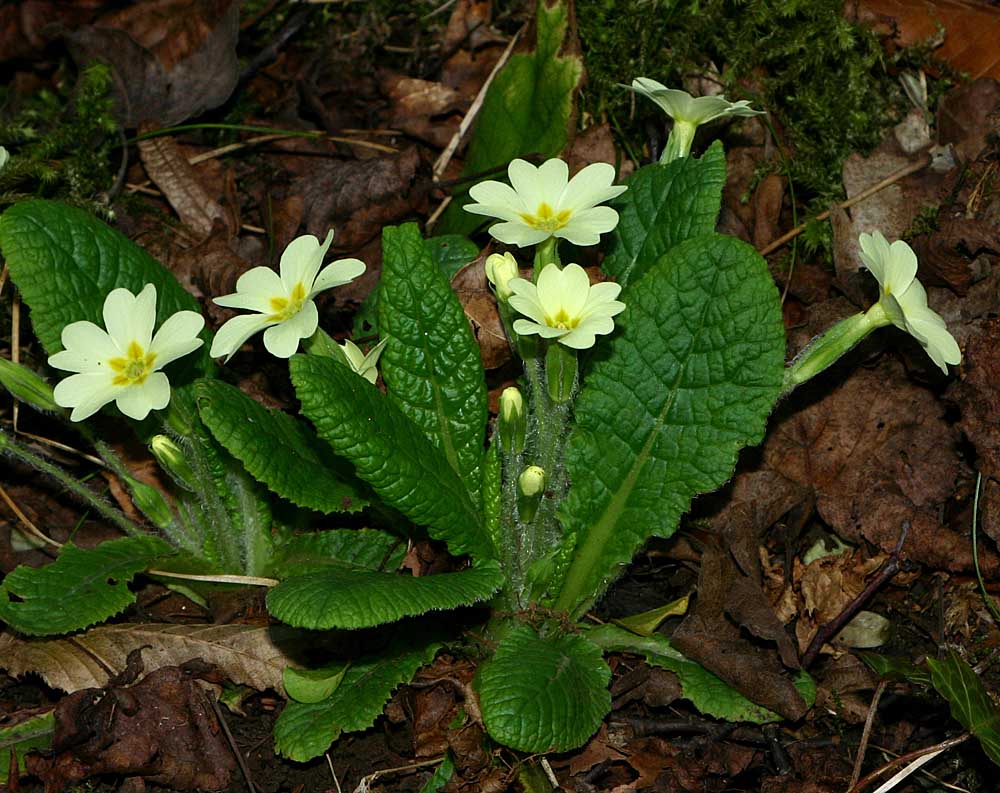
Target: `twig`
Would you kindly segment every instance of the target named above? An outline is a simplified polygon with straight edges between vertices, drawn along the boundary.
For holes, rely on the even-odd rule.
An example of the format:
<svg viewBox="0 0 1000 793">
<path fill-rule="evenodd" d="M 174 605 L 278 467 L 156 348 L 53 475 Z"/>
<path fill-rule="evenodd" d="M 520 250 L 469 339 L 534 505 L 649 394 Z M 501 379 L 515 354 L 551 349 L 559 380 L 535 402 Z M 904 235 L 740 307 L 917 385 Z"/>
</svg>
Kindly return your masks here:
<svg viewBox="0 0 1000 793">
<path fill-rule="evenodd" d="M 21 302 L 19 293 L 15 291 L 12 296 L 11 313 L 11 361 L 15 364 L 20 364 L 20 310 Z M 14 398 L 12 410 L 12 429 L 16 434 L 18 429 L 19 410 L 20 400 Z"/>
<path fill-rule="evenodd" d="M 863 763 L 875 716 L 877 712 L 878 704 L 887 684 L 887 680 L 881 679 L 874 693 L 867 717 L 864 725 L 862 734 L 849 787 L 853 787 L 857 783 L 862 771 Z"/>
<path fill-rule="evenodd" d="M 218 701 L 214 696 L 208 695 L 211 702 L 219 723 L 224 733 L 245 780 L 250 793 L 260 793 L 254 783 L 248 766 L 244 757 L 231 732 L 225 719 Z"/>
<path fill-rule="evenodd" d="M 514 35 L 481 88 L 469 110 L 447 146 L 435 163 L 433 169 L 434 182 L 438 181 L 450 162 L 468 129 L 474 121 L 483 103 L 488 89 L 501 68 L 506 64 L 512 53 L 514 46 L 528 25 L 524 25 Z"/>
<path fill-rule="evenodd" d="M 846 209 L 865 200 L 880 191 L 907 176 L 923 169 L 931 162 L 930 156 L 925 154 L 916 162 L 910 164 L 894 172 L 881 181 L 849 199 L 836 205 L 836 209 Z M 802 233 L 806 228 L 808 224 L 801 224 L 758 251 L 762 255 L 766 255 L 781 247 Z M 814 220 L 820 221 L 830 217 L 832 210 L 827 210 L 815 216 Z"/>
<path fill-rule="evenodd" d="M 210 575 L 179 573 L 155 569 L 150 569 L 145 574 L 186 580 L 255 586 L 274 587 L 280 582 L 276 579 L 263 577 L 224 574 Z"/>
<path fill-rule="evenodd" d="M 881 776 L 900 766 L 902 766 L 927 755 L 935 756 L 946 750 L 962 743 L 971 737 L 971 733 L 965 733 L 959 736 L 944 741 L 938 744 L 918 750 L 896 758 L 885 765 L 869 774 L 849 789 L 846 793 L 859 793 L 871 783 Z M 880 790 L 889 790 L 883 786 Z"/>
<path fill-rule="evenodd" d="M 341 787 L 331 759 L 328 752 L 324 754 L 327 761 L 337 793 L 342 793 Z"/>
<path fill-rule="evenodd" d="M 62 544 L 50 538 L 46 535 L 30 520 L 10 497 L 4 488 L 0 485 L 0 497 L 12 511 L 25 528 L 29 534 L 44 543 L 48 544 L 61 549 Z"/>
<path fill-rule="evenodd" d="M 353 793 L 370 793 L 372 783 L 383 776 L 398 773 L 411 772 L 426 767 L 439 764 L 444 760 L 444 756 L 440 756 L 432 759 L 403 766 L 379 770 L 368 775 L 363 778 L 355 789 Z"/>
<path fill-rule="evenodd" d="M 810 643 L 801 660 L 802 669 L 808 668 L 815 660 L 823 645 L 839 633 L 884 583 L 888 581 L 900 571 L 900 553 L 910 528 L 910 521 L 903 521 L 900 537 L 890 557 L 874 579 L 868 584 L 862 592 L 846 605 L 837 617 L 821 626 Z"/>
</svg>

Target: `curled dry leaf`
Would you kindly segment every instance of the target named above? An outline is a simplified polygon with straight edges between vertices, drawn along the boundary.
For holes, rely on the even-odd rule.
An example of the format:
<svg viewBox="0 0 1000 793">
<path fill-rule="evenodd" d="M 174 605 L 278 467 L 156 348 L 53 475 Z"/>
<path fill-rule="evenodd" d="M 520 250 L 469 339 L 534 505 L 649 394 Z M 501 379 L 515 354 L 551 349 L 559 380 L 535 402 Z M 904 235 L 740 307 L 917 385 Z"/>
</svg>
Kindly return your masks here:
<svg viewBox="0 0 1000 793">
<path fill-rule="evenodd" d="M 495 297 L 489 288 L 485 273 L 485 262 L 488 251 L 457 271 L 451 282 L 453 288 L 456 292 L 468 318 L 480 347 L 481 356 L 484 368 L 489 369 L 498 368 L 511 359 L 511 350 L 498 311 Z"/>
<path fill-rule="evenodd" d="M 259 689 L 282 690 L 282 670 L 288 665 L 296 666 L 295 655 L 303 649 L 302 634 L 285 627 L 258 627 L 250 625 L 182 625 L 149 623 L 102 626 L 67 638 L 53 639 L 21 638 L 11 633 L 0 634 L 0 665 L 11 676 L 36 673 L 53 688 L 69 692 L 108 685 L 109 674 L 117 674 L 125 668 L 129 652 L 143 646 L 143 659 L 148 670 L 184 662 L 196 657 L 212 664 L 233 683 Z"/>
<path fill-rule="evenodd" d="M 462 121 L 456 111 L 464 109 L 468 104 L 457 90 L 444 84 L 392 73 L 384 73 L 381 80 L 381 89 L 393 101 L 389 125 L 439 148 L 445 148 Z"/>
</svg>

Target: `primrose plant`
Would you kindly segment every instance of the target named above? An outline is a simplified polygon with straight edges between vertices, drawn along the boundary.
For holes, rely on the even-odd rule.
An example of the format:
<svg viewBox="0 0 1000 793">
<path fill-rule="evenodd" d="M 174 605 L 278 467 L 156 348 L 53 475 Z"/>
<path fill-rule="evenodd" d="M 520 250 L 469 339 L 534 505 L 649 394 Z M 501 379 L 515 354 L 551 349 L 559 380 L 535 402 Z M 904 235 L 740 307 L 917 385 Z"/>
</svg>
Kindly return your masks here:
<svg viewBox="0 0 1000 793">
<path fill-rule="evenodd" d="M 370 727 L 392 692 L 447 645 L 479 660 L 466 710 L 498 744 L 530 753 L 571 750 L 588 740 L 610 709 L 608 651 L 631 651 L 678 675 L 685 697 L 710 716 L 762 722 L 778 718 L 682 655 L 659 634 L 585 622 L 586 614 L 649 538 L 672 536 L 695 495 L 715 490 L 731 476 L 741 448 L 760 441 L 775 401 L 825 368 L 877 327 L 893 324 L 913 334 L 940 367 L 959 362 L 959 350 L 916 278 L 916 258 L 904 243 L 862 234 L 862 260 L 881 285 L 879 302 L 819 336 L 787 369 L 780 300 L 764 260 L 748 244 L 716 233 L 726 162 L 717 142 L 698 159 L 689 155 L 694 130 L 703 120 L 753 112 L 744 103 L 704 102 L 640 78 L 633 87 L 675 116 L 668 158 L 640 168 L 621 186 L 610 164 L 590 164 L 571 177 L 564 161 L 510 162 L 507 178 L 473 185 L 467 211 L 495 220 L 488 233 L 514 249 L 477 260 L 478 248 L 463 238 L 423 238 L 415 224 L 384 228 L 382 273 L 372 320 L 381 339 L 366 352 L 351 340 L 335 341 L 320 328 L 315 295 L 359 276 L 366 266 L 354 258 L 323 265 L 333 238 L 298 237 L 282 254 L 278 270 L 253 268 L 216 304 L 240 310 L 209 340 L 194 300 L 156 262 L 111 229 L 72 208 L 39 200 L 14 206 L 0 218 L 0 243 L 52 366 L 73 373 L 54 389 L 30 371 L 4 363 L 0 378 L 17 396 L 51 413 L 63 407 L 128 486 L 156 532 L 134 523 L 12 437 L 0 435 L 6 452 L 54 477 L 131 535 L 85 552 L 68 544 L 49 568 L 14 571 L 0 586 L 0 617 L 22 633 L 49 634 L 76 630 L 115 614 L 130 602 L 127 578 L 141 572 L 183 585 L 195 596 L 205 579 L 268 586 L 267 605 L 273 617 L 301 630 L 374 629 L 374 648 L 362 657 L 284 674 L 289 703 L 275 726 L 278 751 L 300 761 L 321 755 L 341 733 Z M 449 279 L 457 262 L 482 269 L 523 377 L 504 391 L 491 429 L 480 350 Z M 211 358 L 231 359 L 260 331 L 266 351 L 287 361 L 304 420 L 264 406 L 227 383 Z M 99 437 L 98 410 L 111 403 L 129 419 L 174 482 L 169 498 L 135 480 Z M 398 572 L 409 538 L 437 539 L 453 557 L 452 572 L 417 577 Z M 471 646 L 436 612 L 479 604 L 460 618 L 479 638 Z M 562 258 L 602 242 L 607 245 L 599 273 Z"/>
</svg>

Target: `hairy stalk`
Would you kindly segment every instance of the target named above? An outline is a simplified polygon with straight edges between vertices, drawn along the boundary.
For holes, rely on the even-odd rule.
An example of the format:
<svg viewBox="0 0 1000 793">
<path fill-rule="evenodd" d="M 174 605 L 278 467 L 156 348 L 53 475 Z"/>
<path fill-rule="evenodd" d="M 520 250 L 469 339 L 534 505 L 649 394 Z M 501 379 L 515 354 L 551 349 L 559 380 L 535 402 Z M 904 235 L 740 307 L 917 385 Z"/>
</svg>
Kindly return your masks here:
<svg viewBox="0 0 1000 793">
<path fill-rule="evenodd" d="M 130 536 L 147 536 L 146 532 L 103 498 L 99 497 L 63 470 L 23 447 L 2 431 L 0 431 L 0 450 L 6 451 L 11 456 L 54 479 L 71 494 Z"/>
</svg>

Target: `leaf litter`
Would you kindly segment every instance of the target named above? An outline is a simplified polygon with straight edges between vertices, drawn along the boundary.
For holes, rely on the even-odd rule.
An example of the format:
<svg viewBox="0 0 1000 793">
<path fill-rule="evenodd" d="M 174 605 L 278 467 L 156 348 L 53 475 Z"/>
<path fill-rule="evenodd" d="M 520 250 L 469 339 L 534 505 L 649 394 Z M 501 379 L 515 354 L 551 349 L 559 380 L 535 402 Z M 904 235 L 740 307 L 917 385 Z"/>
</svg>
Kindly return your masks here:
<svg viewBox="0 0 1000 793">
<path fill-rule="evenodd" d="M 890 618 L 889 650 L 916 658 L 953 642 L 978 659 L 1000 642 L 999 630 L 968 585 L 973 568 L 969 530 L 975 469 L 984 474 L 981 567 L 989 582 L 1000 572 L 997 369 L 1000 201 L 996 197 L 997 82 L 977 79 L 946 94 L 933 124 L 937 143 L 950 149 L 955 165 L 918 171 L 834 217 L 833 266 L 800 252 L 791 271 L 781 251 L 770 260 L 777 282 L 789 288 L 785 308 L 792 354 L 821 329 L 852 312 L 866 291 L 850 241 L 876 226 L 913 241 L 935 305 L 955 329 L 966 358 L 951 384 L 927 366 L 917 346 L 890 330 L 855 350 L 853 360 L 781 406 L 762 448 L 746 457 L 726 492 L 699 505 L 688 532 L 647 552 L 663 569 L 637 567 L 633 576 L 644 588 L 628 605 L 633 614 L 696 590 L 688 616 L 667 621 L 675 644 L 749 696 L 791 720 L 776 732 L 715 724 L 686 710 L 673 674 L 626 655 L 616 656 L 615 712 L 584 749 L 551 762 L 566 790 L 680 790 L 843 791 L 851 769 L 844 750 L 828 737 L 864 719 L 875 679 L 835 640 L 811 670 L 818 682 L 817 706 L 809 709 L 791 682 L 810 639 L 861 592 L 897 544 L 903 522 L 911 526 L 900 555 L 914 568 L 895 577 L 867 607 Z M 122 228 L 165 261 L 196 295 L 227 293 L 243 271 L 267 263 L 301 230 L 321 236 L 332 224 L 338 256 L 358 256 L 370 263 L 371 274 L 322 309 L 342 331 L 377 281 L 380 227 L 434 213 L 448 192 L 431 176 L 431 163 L 451 139 L 513 33 L 518 18 L 497 19 L 500 3 L 459 0 L 432 32 L 402 40 L 374 7 L 333 21 L 319 50 L 292 43 L 240 79 L 239 3 L 150 2 L 140 11 L 92 0 L 77 4 L 26 3 L 16 16 L 5 6 L 0 32 L 7 57 L 32 58 L 58 40 L 39 22 L 52 14 L 73 57 L 104 56 L 116 72 L 120 115 L 132 128 L 143 120 L 164 127 L 200 117 L 237 119 L 240 98 L 257 105 L 237 121 L 339 137 L 275 139 L 193 165 L 188 160 L 233 141 L 177 133 L 137 143 L 126 178 L 132 200 L 114 205 Z M 2 633 L 0 647 L 9 675 L 38 672 L 53 688 L 77 692 L 58 700 L 55 754 L 29 763 L 54 789 L 94 773 L 135 774 L 176 789 L 225 787 L 236 768 L 203 692 L 193 681 L 199 674 L 280 692 L 276 671 L 283 657 L 260 620 L 246 625 L 159 625 L 127 622 L 41 643 Z M 445 655 L 391 701 L 383 729 L 367 736 L 364 750 L 389 766 L 391 751 L 374 747 L 395 740 L 398 764 L 451 752 L 459 772 L 447 790 L 501 790 L 509 779 L 483 747 L 481 725 L 458 722 L 470 671 L 463 661 Z M 746 124 L 728 147 L 729 178 L 722 221 L 729 230 L 763 248 L 794 225 L 787 180 L 778 174 L 755 177 L 772 139 L 757 125 Z M 494 373 L 490 383 L 494 397 L 505 384 L 505 348 L 479 258 L 458 271 L 454 283 Z M 848 198 L 922 157 L 890 133 L 877 151 L 852 156 L 842 170 Z M 623 174 L 634 166 L 605 119 L 584 119 L 565 150 L 575 169 L 594 161 L 621 162 Z M 11 491 L 30 515 L 60 540 L 73 534 L 76 515 L 14 470 Z M 901 753 L 928 743 L 933 730 L 919 716 L 905 713 L 878 726 L 880 741 Z M 17 520 L 0 512 L 0 562 L 4 571 L 43 555 L 13 542 Z M 861 10 L 912 35 L 918 14 L 899 4 L 864 1 Z M 288 404 L 288 394 L 259 371 L 243 371 L 243 387 L 276 405 Z M 147 708 L 154 702 L 188 724 L 175 743 L 153 725 Z M 131 650 L 144 644 L 145 679 L 108 681 Z M 833 535 L 848 548 L 807 564 L 802 557 L 818 538 Z M 333 756 L 358 779 L 372 768 L 336 751 Z M 107 529 L 89 521 L 76 531 L 89 546 Z M 970 23 L 954 20 L 949 45 L 973 35 Z M 461 149 L 444 177 L 457 178 L 463 166 Z M 215 665 L 212 672 L 184 665 L 198 656 Z M 996 13 L 977 7 L 983 25 L 994 25 Z M 330 786 L 323 768 L 312 784 Z M 385 789 L 419 789 L 401 781 Z"/>
</svg>

